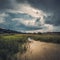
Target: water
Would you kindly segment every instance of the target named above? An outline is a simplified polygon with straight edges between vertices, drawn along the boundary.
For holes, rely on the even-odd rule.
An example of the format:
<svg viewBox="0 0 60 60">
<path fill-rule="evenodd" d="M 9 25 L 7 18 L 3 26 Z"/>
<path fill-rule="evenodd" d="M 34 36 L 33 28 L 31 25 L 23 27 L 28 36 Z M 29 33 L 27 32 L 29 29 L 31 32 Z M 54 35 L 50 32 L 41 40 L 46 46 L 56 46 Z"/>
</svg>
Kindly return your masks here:
<svg viewBox="0 0 60 60">
<path fill-rule="evenodd" d="M 28 41 L 31 41 L 27 43 L 26 47 L 27 45 L 27 51 L 26 52 L 21 54 L 19 51 L 16 55 L 17 57 L 17 60 L 60 60 L 60 45 L 59 44 L 47 43 L 33 40 L 33 39 L 28 38 Z"/>
</svg>

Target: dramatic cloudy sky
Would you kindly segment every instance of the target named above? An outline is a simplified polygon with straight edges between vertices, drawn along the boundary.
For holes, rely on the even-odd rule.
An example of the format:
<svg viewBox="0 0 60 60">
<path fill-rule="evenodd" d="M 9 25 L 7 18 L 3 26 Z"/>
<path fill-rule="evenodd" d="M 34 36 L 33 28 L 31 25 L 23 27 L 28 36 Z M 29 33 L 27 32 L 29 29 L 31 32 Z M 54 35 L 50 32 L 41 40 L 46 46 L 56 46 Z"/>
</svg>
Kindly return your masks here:
<svg viewBox="0 0 60 60">
<path fill-rule="evenodd" d="M 60 1 L 58 0 L 0 0 L 0 28 L 10 29 L 13 30 L 25 32 L 33 32 L 31 33 L 36 32 L 60 32 Z"/>
</svg>

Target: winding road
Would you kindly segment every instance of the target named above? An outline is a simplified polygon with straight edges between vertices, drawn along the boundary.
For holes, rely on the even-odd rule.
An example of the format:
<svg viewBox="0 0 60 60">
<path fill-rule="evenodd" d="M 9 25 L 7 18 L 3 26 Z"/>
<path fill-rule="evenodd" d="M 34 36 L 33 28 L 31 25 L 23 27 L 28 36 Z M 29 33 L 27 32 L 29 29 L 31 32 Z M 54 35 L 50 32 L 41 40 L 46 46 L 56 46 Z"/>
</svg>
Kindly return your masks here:
<svg viewBox="0 0 60 60">
<path fill-rule="evenodd" d="M 42 42 L 33 40 L 32 39 L 30 43 L 28 43 L 28 47 L 26 53 L 25 53 L 21 55 L 19 55 L 19 52 L 17 56 L 18 60 L 60 60 L 60 45 L 58 44 L 50 43 Z"/>
</svg>

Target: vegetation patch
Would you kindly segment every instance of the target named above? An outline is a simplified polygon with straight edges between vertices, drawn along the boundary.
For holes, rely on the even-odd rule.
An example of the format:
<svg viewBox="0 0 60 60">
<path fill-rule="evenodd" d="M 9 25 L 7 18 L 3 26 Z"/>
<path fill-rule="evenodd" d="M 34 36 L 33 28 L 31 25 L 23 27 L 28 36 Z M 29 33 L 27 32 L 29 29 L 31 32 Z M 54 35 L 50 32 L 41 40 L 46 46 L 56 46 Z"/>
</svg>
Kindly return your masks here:
<svg viewBox="0 0 60 60">
<path fill-rule="evenodd" d="M 22 35 L 7 35 L 5 36 L 1 35 L 0 38 L 0 60 L 8 60 L 6 59 L 10 60 L 8 59 L 12 60 L 11 56 L 12 56 L 18 52 L 24 52 L 22 51 L 27 49 L 26 48 L 21 46 L 24 45 L 27 41 L 27 37 Z"/>
</svg>

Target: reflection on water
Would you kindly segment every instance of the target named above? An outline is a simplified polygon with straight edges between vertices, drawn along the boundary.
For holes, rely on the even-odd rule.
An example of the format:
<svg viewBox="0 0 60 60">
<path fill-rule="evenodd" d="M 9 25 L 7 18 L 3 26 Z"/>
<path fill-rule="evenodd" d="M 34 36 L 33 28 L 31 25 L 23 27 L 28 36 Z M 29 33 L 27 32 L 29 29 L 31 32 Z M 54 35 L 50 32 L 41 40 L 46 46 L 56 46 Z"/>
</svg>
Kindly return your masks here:
<svg viewBox="0 0 60 60">
<path fill-rule="evenodd" d="M 22 45 L 24 48 L 22 49 L 22 54 L 21 51 L 16 54 L 16 58 L 17 58 L 17 60 L 60 60 L 60 45 L 59 44 L 53 44 L 53 43 L 44 43 L 44 42 L 35 41 L 29 38 L 28 39 L 29 42 L 24 45 Z M 24 49 L 26 49 L 25 51 Z M 24 46 L 25 46 L 25 47 Z"/>
</svg>

